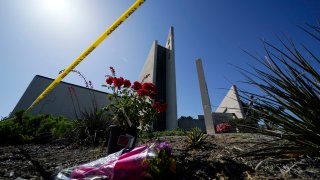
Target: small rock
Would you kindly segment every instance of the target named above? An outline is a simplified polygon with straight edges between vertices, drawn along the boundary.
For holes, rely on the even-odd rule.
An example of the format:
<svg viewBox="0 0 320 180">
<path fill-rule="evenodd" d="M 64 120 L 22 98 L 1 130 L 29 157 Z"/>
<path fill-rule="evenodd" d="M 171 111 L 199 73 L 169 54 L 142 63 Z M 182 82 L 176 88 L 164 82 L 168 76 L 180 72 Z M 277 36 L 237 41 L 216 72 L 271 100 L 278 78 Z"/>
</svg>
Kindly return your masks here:
<svg viewBox="0 0 320 180">
<path fill-rule="evenodd" d="M 14 180 L 28 180 L 20 177 L 18 177 Z"/>
<path fill-rule="evenodd" d="M 63 169 L 63 166 L 59 165 L 61 166 L 56 166 L 55 169 L 57 171 L 59 171 Z"/>
</svg>

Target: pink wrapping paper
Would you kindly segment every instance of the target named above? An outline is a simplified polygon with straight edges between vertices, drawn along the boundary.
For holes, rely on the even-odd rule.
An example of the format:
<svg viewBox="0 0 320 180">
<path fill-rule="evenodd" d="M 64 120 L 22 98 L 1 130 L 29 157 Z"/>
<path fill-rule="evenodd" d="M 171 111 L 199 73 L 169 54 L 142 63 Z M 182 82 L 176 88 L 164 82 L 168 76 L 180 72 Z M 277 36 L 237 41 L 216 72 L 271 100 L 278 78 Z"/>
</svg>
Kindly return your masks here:
<svg viewBox="0 0 320 180">
<path fill-rule="evenodd" d="M 147 167 L 144 162 L 144 161 L 148 156 L 149 145 L 143 145 L 135 148 L 131 151 L 127 153 L 120 155 L 117 159 L 109 161 L 97 167 L 80 166 L 72 171 L 71 176 L 72 179 L 79 179 L 91 177 L 102 177 L 115 180 L 122 179 L 128 179 L 132 180 L 144 178 L 146 174 Z"/>
</svg>

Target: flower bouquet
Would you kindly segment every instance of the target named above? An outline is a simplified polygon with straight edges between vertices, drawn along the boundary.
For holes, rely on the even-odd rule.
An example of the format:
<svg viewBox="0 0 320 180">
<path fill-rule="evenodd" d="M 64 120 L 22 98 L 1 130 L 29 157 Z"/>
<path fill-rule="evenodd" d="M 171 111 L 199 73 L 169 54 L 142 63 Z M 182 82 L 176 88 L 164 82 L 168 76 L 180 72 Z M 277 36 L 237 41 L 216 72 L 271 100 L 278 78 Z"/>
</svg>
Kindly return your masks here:
<svg viewBox="0 0 320 180">
<path fill-rule="evenodd" d="M 135 145 L 136 139 L 139 129 L 148 129 L 157 118 L 158 114 L 165 111 L 167 107 L 167 104 L 155 101 L 155 97 L 157 92 L 156 86 L 149 82 L 141 82 L 135 81 L 132 85 L 130 81 L 121 77 L 117 77 L 114 68 L 110 66 L 111 75 L 107 75 L 106 82 L 103 86 L 105 86 L 113 91 L 108 95 L 110 102 L 104 109 L 113 116 L 113 121 L 114 125 L 110 126 L 110 132 L 108 144 L 108 154 L 116 152 L 123 148 L 130 150 Z"/>
<path fill-rule="evenodd" d="M 113 67 L 110 67 L 111 75 L 107 75 L 106 84 L 102 85 L 112 90 L 112 92 L 109 96 L 110 103 L 105 109 L 113 115 L 115 123 L 123 129 L 125 130 L 131 128 L 131 127 L 145 129 L 149 128 L 152 123 L 157 119 L 157 114 L 165 111 L 167 107 L 167 104 L 159 102 L 154 101 L 157 91 L 156 87 L 153 83 L 147 82 L 141 82 L 135 81 L 132 85 L 130 81 L 121 77 L 116 77 L 115 71 Z"/>
<path fill-rule="evenodd" d="M 157 141 L 155 142 L 138 146 L 131 151 L 123 154 L 121 151 L 111 154 L 103 158 L 78 166 L 71 168 L 65 169 L 58 173 L 56 179 L 60 180 L 79 179 L 127 179 L 131 180 L 140 179 L 157 179 L 162 178 L 167 176 L 171 176 L 175 174 L 176 164 L 175 160 L 171 154 L 171 146 L 166 142 L 161 142 Z"/>
</svg>

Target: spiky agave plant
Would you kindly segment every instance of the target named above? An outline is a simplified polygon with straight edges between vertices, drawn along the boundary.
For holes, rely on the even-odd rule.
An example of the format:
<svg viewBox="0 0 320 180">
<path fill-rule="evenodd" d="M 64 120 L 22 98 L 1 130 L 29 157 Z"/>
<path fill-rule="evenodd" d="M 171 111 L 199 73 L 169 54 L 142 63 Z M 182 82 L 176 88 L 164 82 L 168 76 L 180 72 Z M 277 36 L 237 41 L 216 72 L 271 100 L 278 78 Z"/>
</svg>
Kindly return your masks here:
<svg viewBox="0 0 320 180">
<path fill-rule="evenodd" d="M 188 141 L 190 145 L 190 146 L 195 147 L 199 147 L 207 137 L 207 135 L 206 135 L 202 132 L 200 128 L 196 127 L 192 128 L 191 130 L 187 132 Z"/>
<path fill-rule="evenodd" d="M 320 59 L 309 49 L 303 45 L 300 50 L 291 40 L 285 41 L 278 38 L 283 48 L 281 49 L 270 43 L 263 41 L 266 54 L 266 58 L 261 58 L 248 54 L 253 57 L 261 64 L 260 68 L 252 67 L 254 74 L 247 71 L 244 72 L 248 83 L 256 87 L 262 91 L 264 95 L 249 93 L 244 93 L 256 96 L 256 100 L 252 110 L 261 115 L 259 118 L 278 127 L 276 131 L 270 130 L 259 129 L 259 132 L 287 140 L 285 145 L 267 148 L 256 151 L 260 155 L 271 153 L 272 154 L 305 154 L 320 155 Z M 308 26 L 309 29 L 301 28 L 310 34 L 316 41 L 320 41 L 320 26 Z"/>
</svg>

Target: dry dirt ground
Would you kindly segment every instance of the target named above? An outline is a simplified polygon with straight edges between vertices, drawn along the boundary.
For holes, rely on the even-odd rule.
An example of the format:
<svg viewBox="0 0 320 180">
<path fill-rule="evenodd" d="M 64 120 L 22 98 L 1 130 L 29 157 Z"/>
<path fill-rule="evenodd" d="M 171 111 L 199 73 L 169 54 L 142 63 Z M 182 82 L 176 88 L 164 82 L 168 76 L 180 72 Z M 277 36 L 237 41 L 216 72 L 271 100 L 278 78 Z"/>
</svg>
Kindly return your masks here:
<svg viewBox="0 0 320 180">
<path fill-rule="evenodd" d="M 320 179 L 320 158 L 316 157 L 303 156 L 271 157 L 259 157 L 255 156 L 243 157 L 237 155 L 262 147 L 261 142 L 270 140 L 270 138 L 265 136 L 254 134 L 220 134 L 215 136 L 208 136 L 202 146 L 197 148 L 191 148 L 187 142 L 187 137 L 183 136 L 160 137 L 160 139 L 169 142 L 173 147 L 173 154 L 177 162 L 177 166 L 176 179 Z M 88 147 L 72 145 L 67 145 L 60 141 L 56 141 L 49 144 L 34 144 L 15 146 L 6 146 L 0 147 L 0 179 L 48 179 L 62 169 L 85 163 L 96 159 L 105 156 L 106 147 Z"/>
</svg>

